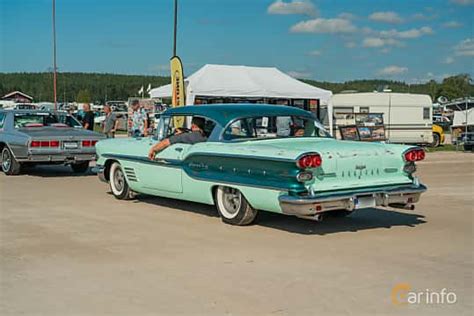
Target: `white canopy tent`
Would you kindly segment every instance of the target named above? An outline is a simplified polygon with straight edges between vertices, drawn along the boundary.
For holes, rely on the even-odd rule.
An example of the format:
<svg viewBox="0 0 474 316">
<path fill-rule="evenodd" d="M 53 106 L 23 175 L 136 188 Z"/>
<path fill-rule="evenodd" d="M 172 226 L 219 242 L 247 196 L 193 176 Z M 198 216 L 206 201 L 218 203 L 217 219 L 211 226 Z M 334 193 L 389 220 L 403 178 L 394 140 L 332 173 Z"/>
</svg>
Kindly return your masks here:
<svg viewBox="0 0 474 316">
<path fill-rule="evenodd" d="M 318 99 L 321 105 L 327 105 L 328 111 L 328 117 L 332 118 L 332 108 L 330 100 L 332 95 L 331 91 L 318 88 L 300 81 L 284 73 L 276 68 L 271 67 L 256 67 L 207 64 L 190 76 L 185 80 L 186 88 L 186 104 L 190 105 L 194 104 L 196 96 L 215 97 L 271 98 L 292 99 Z M 150 98 L 171 98 L 172 93 L 170 84 L 150 90 Z M 332 135 L 332 119 L 329 118 L 330 131 Z"/>
</svg>

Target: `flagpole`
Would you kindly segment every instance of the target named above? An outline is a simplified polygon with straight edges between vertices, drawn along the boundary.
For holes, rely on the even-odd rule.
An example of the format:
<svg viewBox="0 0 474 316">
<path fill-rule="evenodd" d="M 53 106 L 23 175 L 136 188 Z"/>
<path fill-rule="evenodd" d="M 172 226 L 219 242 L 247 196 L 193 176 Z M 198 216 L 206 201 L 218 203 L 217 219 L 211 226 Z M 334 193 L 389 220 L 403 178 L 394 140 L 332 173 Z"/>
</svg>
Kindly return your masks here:
<svg viewBox="0 0 474 316">
<path fill-rule="evenodd" d="M 177 28 L 178 10 L 178 0 L 174 0 L 174 30 L 173 49 L 173 56 L 176 56 L 177 52 Z"/>
<path fill-rule="evenodd" d="M 53 30 L 53 85 L 54 103 L 54 107 L 56 111 L 57 109 L 57 73 L 56 52 L 56 15 L 55 4 L 55 0 L 52 0 L 52 16 L 53 22 L 52 20 Z"/>
</svg>

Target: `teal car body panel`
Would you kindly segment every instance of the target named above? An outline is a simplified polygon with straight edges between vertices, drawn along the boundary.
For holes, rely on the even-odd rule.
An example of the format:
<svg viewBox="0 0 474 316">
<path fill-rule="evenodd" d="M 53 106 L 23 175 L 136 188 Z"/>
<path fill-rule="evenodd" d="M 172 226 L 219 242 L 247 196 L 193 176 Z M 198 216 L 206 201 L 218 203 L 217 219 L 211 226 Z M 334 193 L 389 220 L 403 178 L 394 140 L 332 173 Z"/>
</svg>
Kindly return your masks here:
<svg viewBox="0 0 474 316">
<path fill-rule="evenodd" d="M 313 118 L 311 113 L 293 107 L 268 105 L 215 105 L 193 106 L 171 109 L 162 114 L 162 119 L 176 115 L 192 115 L 204 117 L 211 120 L 216 124 L 207 142 L 193 144 L 175 144 L 160 152 L 153 161 L 147 158 L 148 151 L 159 139 L 155 137 L 111 139 L 103 140 L 96 145 L 97 165 L 103 169 L 103 179 L 108 180 L 107 169 L 113 161 L 119 162 L 124 170 L 127 181 L 131 189 L 136 192 L 209 204 L 214 204 L 213 189 L 219 185 L 231 186 L 240 190 L 253 208 L 272 212 L 285 213 L 280 200 L 282 196 L 311 197 L 334 195 L 341 193 L 385 192 L 386 187 L 392 190 L 399 188 L 424 188 L 412 174 L 405 169 L 407 164 L 402 155 L 413 146 L 343 141 L 322 137 L 294 137 L 251 140 L 225 141 L 221 135 L 227 126 L 238 118 L 255 116 L 292 115 Z M 321 167 L 307 170 L 313 174 L 312 180 L 300 182 L 296 178 L 301 169 L 295 164 L 301 155 L 310 152 L 317 152 L 323 160 Z"/>
</svg>

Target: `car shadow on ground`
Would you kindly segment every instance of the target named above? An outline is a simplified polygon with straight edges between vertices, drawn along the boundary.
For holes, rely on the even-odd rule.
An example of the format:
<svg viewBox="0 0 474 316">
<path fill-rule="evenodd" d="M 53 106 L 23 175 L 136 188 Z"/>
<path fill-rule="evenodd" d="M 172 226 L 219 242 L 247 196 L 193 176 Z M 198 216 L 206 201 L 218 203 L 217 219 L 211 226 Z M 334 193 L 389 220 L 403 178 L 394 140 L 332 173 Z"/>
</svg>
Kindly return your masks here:
<svg viewBox="0 0 474 316">
<path fill-rule="evenodd" d="M 28 166 L 22 168 L 20 176 L 28 176 L 49 178 L 60 177 L 76 177 L 97 176 L 92 170 L 90 166 L 88 171 L 84 173 L 74 173 L 70 166 L 58 165 L 39 165 L 37 166 L 32 166 L 28 167 Z"/>
<path fill-rule="evenodd" d="M 322 235 L 346 232 L 355 232 L 363 230 L 382 228 L 390 228 L 399 226 L 412 227 L 426 223 L 425 216 L 419 214 L 397 211 L 398 210 L 376 208 L 358 210 L 349 216 L 341 218 L 327 216 L 323 221 L 319 222 L 285 215 L 262 211 L 259 212 L 254 225 L 276 229 L 292 233 L 311 235 Z M 143 195 L 139 195 L 136 200 L 137 203 L 147 203 L 163 207 L 172 208 L 183 211 L 195 213 L 212 217 L 219 217 L 215 206 L 179 200 Z"/>
</svg>

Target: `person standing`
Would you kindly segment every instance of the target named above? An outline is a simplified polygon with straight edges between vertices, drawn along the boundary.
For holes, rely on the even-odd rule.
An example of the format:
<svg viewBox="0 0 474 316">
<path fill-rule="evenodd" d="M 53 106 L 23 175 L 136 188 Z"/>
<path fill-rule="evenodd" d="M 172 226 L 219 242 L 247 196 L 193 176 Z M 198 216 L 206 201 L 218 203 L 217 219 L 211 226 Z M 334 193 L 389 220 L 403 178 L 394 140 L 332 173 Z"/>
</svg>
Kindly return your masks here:
<svg viewBox="0 0 474 316">
<path fill-rule="evenodd" d="M 148 124 L 148 117 L 146 111 L 140 107 L 138 100 L 134 100 L 131 104 L 132 109 L 131 118 L 129 118 L 129 123 L 130 129 L 129 134 L 133 137 L 146 137 L 148 133 L 147 134 Z"/>
<path fill-rule="evenodd" d="M 84 116 L 82 120 L 82 124 L 85 129 L 93 131 L 94 129 L 94 114 L 91 110 L 90 108 L 90 104 L 86 103 L 83 105 Z"/>
<path fill-rule="evenodd" d="M 113 138 L 115 137 L 115 133 L 118 127 L 118 123 L 119 123 L 116 115 L 112 110 L 109 104 L 104 106 L 105 118 L 103 122 L 102 129 L 102 130 L 104 134 L 105 134 L 107 138 Z"/>
</svg>

